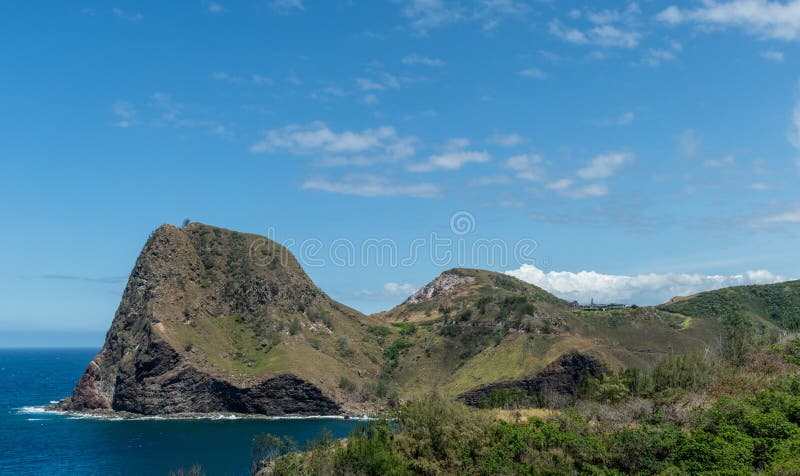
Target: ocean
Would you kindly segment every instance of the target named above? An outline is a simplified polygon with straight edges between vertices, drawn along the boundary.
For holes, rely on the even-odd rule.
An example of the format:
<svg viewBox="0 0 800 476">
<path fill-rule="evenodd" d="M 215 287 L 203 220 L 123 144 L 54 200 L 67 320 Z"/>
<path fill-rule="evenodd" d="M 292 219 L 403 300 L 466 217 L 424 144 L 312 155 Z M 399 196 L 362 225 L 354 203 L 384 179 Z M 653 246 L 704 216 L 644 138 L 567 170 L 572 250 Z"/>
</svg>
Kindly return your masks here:
<svg viewBox="0 0 800 476">
<path fill-rule="evenodd" d="M 255 435 L 265 433 L 288 435 L 300 443 L 319 436 L 324 429 L 330 430 L 335 437 L 345 437 L 358 421 L 332 418 L 306 419 L 211 419 L 177 420 L 164 419 L 122 420 L 92 418 L 43 412 L 41 407 L 68 394 L 98 349 L 0 349 L 0 475 L 167 475 L 172 470 L 200 464 L 208 475 L 248 475 L 251 444 Z"/>
</svg>

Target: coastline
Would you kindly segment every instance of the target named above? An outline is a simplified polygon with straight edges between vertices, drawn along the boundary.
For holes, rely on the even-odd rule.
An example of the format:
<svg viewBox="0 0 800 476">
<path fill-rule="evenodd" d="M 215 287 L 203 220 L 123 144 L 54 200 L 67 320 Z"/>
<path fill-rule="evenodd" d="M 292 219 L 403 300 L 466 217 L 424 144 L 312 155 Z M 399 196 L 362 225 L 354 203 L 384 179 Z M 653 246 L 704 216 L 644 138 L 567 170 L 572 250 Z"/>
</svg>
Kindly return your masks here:
<svg viewBox="0 0 800 476">
<path fill-rule="evenodd" d="M 58 402 L 52 402 L 48 405 L 32 406 L 24 406 L 15 408 L 18 414 L 40 415 L 45 414 L 66 416 L 78 419 L 94 419 L 110 421 L 136 421 L 159 420 L 343 420 L 372 421 L 376 418 L 366 415 L 339 414 L 329 415 L 269 415 L 227 412 L 195 413 L 180 413 L 157 415 L 147 415 L 109 410 L 81 411 L 65 410 L 57 407 Z"/>
</svg>

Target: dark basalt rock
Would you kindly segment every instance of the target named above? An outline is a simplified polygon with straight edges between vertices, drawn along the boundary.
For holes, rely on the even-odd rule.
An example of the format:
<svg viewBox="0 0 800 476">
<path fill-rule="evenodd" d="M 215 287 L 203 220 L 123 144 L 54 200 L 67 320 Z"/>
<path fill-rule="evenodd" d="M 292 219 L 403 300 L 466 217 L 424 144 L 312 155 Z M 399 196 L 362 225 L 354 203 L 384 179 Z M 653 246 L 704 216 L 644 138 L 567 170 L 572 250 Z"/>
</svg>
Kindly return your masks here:
<svg viewBox="0 0 800 476">
<path fill-rule="evenodd" d="M 326 396 L 315 386 L 292 374 L 280 375 L 250 387 L 240 388 L 200 371 L 183 361 L 177 353 L 164 343 L 155 342 L 128 364 L 115 368 L 116 372 L 112 382 L 109 374 L 93 360 L 75 388 L 72 396 L 59 403 L 58 408 L 77 411 L 98 410 L 113 410 L 145 415 L 160 415 L 182 413 L 206 413 L 229 412 L 274 416 L 287 415 L 329 415 L 342 413 L 341 406 Z"/>
<path fill-rule="evenodd" d="M 563 355 L 546 367 L 532 378 L 497 382 L 480 386 L 460 394 L 458 398 L 468 405 L 477 406 L 494 391 L 508 389 L 521 390 L 528 394 L 542 394 L 546 392 L 565 395 L 576 395 L 578 388 L 588 376 L 599 378 L 605 370 L 604 365 L 597 358 L 574 351 Z"/>
</svg>

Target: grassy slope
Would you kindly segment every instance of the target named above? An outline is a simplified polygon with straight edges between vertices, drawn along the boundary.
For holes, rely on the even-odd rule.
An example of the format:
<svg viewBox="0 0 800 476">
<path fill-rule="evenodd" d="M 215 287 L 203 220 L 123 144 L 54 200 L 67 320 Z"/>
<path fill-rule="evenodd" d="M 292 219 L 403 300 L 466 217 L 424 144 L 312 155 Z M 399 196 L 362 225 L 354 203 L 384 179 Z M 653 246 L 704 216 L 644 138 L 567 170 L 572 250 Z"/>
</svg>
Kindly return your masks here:
<svg viewBox="0 0 800 476">
<path fill-rule="evenodd" d="M 678 298 L 658 307 L 662 310 L 688 316 L 721 319 L 739 313 L 743 314 L 751 319 L 754 323 L 789 330 L 800 330 L 800 281 L 791 281 L 777 284 L 743 286 L 733 287 L 701 293 L 687 297 Z"/>
<path fill-rule="evenodd" d="M 476 278 L 473 282 L 459 288 L 451 294 L 420 303 L 400 306 L 378 316 L 388 322 L 416 324 L 416 332 L 403 338 L 408 344 L 391 376 L 401 397 L 421 395 L 435 387 L 447 395 L 455 395 L 482 384 L 534 375 L 559 356 L 572 349 L 599 356 L 610 368 L 632 367 L 649 368 L 667 355 L 688 350 L 701 350 L 714 344 L 719 334 L 719 323 L 710 319 L 691 319 L 653 308 L 628 309 L 603 312 L 582 312 L 573 310 L 569 304 L 534 286 L 501 274 L 484 271 L 459 269 L 452 272 Z M 500 327 L 474 327 L 496 325 Z"/>
<path fill-rule="evenodd" d="M 180 230 L 189 246 L 180 247 L 174 260 L 179 276 L 164 285 L 164 297 L 154 304 L 161 323 L 156 327 L 171 345 L 197 367 L 239 385 L 247 385 L 285 373 L 292 373 L 313 383 L 341 401 L 359 402 L 375 380 L 382 351 L 369 332 L 370 319 L 354 310 L 334 301 L 317 288 L 287 251 L 273 242 L 271 250 L 263 246 L 254 247 L 261 256 L 254 256 L 250 251 L 254 242 L 263 243 L 263 237 L 193 223 Z M 270 290 L 270 302 L 263 304 L 245 291 L 254 288 Z M 339 386 L 342 376 L 355 383 L 355 390 L 344 391 Z M 283 263 L 276 261 L 264 264 L 271 254 L 287 256 Z"/>
</svg>

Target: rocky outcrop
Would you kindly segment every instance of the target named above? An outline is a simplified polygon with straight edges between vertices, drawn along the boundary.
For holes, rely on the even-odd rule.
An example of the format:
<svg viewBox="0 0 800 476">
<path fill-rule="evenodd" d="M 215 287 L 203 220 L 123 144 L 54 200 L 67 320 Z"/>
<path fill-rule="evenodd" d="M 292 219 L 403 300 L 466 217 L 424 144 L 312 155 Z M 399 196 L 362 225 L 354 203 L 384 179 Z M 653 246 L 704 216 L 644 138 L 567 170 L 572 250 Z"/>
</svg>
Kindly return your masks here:
<svg viewBox="0 0 800 476">
<path fill-rule="evenodd" d="M 79 411 L 96 410 L 113 410 L 147 415 L 185 413 L 234 412 L 270 415 L 325 415 L 342 413 L 342 406 L 331 396 L 312 383 L 291 372 L 267 372 L 261 377 L 242 381 L 225 377 L 221 370 L 210 371 L 188 357 L 189 353 L 178 340 L 179 331 L 199 319 L 214 319 L 218 316 L 266 313 L 294 315 L 329 300 L 305 275 L 294 260 L 272 268 L 254 269 L 248 259 L 249 242 L 239 234 L 197 224 L 183 230 L 169 225 L 160 228 L 150 237 L 134 267 L 102 350 L 90 363 L 75 387 L 72 395 L 57 404 L 60 409 Z"/>
<path fill-rule="evenodd" d="M 459 399 L 472 406 L 479 406 L 481 401 L 489 397 L 493 391 L 506 389 L 521 390 L 528 395 L 548 393 L 574 396 L 586 378 L 591 377 L 597 378 L 601 377 L 605 369 L 603 364 L 597 358 L 578 352 L 574 351 L 563 355 L 548 365 L 532 378 L 495 382 L 477 387 L 459 395 Z"/>
<path fill-rule="evenodd" d="M 403 305 L 414 304 L 431 300 L 437 297 L 449 295 L 463 286 L 474 282 L 475 278 L 471 276 L 464 276 L 450 272 L 445 272 L 406 299 Z"/>
<path fill-rule="evenodd" d="M 112 410 L 147 415 L 160 415 L 184 413 L 206 413 L 229 412 L 274 416 L 287 415 L 330 415 L 342 413 L 342 407 L 336 402 L 324 395 L 319 388 L 292 374 L 286 374 L 271 378 L 251 387 L 241 388 L 203 372 L 181 361 L 178 355 L 161 346 L 157 346 L 136 361 L 132 367 L 123 367 L 119 371 L 109 394 L 100 388 L 109 381 L 102 373 L 102 369 L 93 361 L 77 385 L 72 396 L 59 404 L 60 408 L 79 411 L 94 410 Z"/>
</svg>

